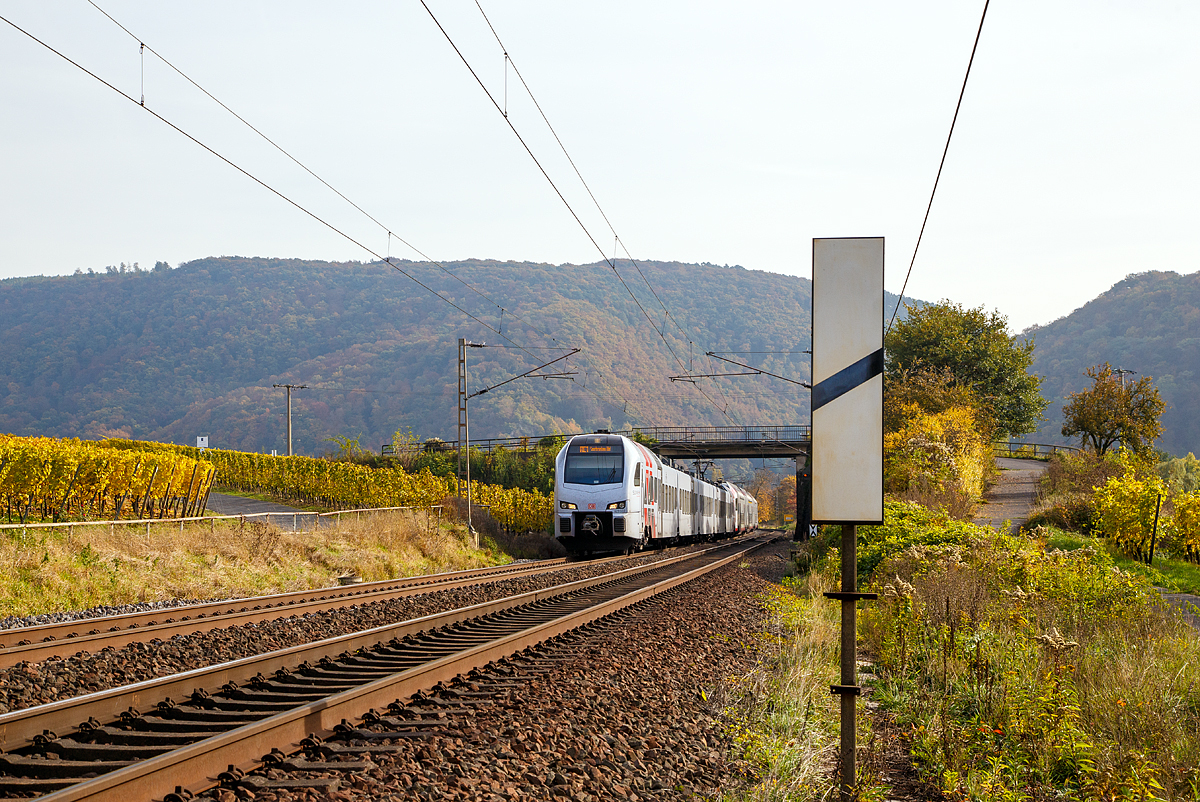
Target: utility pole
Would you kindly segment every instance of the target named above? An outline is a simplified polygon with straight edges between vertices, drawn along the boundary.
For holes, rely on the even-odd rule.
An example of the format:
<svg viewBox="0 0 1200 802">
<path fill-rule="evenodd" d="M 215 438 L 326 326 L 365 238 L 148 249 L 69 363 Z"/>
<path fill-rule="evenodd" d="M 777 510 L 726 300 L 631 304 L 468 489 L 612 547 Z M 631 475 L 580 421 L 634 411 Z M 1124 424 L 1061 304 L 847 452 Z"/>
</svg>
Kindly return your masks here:
<svg viewBox="0 0 1200 802">
<path fill-rule="evenodd" d="M 1120 368 L 1116 368 L 1111 371 L 1115 374 L 1119 375 L 1122 387 L 1122 389 L 1125 389 L 1125 375 L 1138 375 L 1138 372 L 1133 370 Z"/>
<path fill-rule="evenodd" d="M 478 539 L 473 528 L 471 504 L 473 499 L 470 484 L 469 443 L 469 423 L 466 366 L 466 347 L 480 348 L 485 347 L 485 343 L 475 343 L 460 337 L 458 343 L 458 453 L 457 494 L 459 498 L 463 497 L 464 483 L 466 491 L 468 520 L 468 529 L 472 537 L 472 545 L 479 547 Z"/>
<path fill-rule="evenodd" d="M 483 388 L 473 393 L 467 394 L 466 355 L 466 348 L 482 348 L 487 347 L 486 343 L 475 343 L 459 337 L 458 342 L 458 457 L 457 496 L 462 499 L 464 482 L 466 486 L 468 520 L 468 527 L 473 539 L 473 544 L 477 549 L 480 545 L 479 539 L 473 528 L 471 504 L 472 498 L 470 483 L 469 427 L 468 403 L 469 399 L 485 394 L 518 379 L 532 376 L 539 370 L 569 357 L 580 351 L 576 348 L 570 350 L 566 354 L 492 386 Z M 575 373 L 560 373 L 558 374 L 536 374 L 544 379 L 571 377 Z"/>
<path fill-rule="evenodd" d="M 469 478 L 469 423 L 466 366 L 466 347 L 481 348 L 487 345 L 483 343 L 475 343 L 459 337 L 458 342 L 458 428 L 457 447 L 458 451 L 457 494 L 459 498 L 463 497 L 465 483 L 467 496 L 470 497 Z"/>
<path fill-rule="evenodd" d="M 273 388 L 286 388 L 287 400 L 286 427 L 287 451 L 287 456 L 293 457 L 292 432 L 291 396 L 293 390 L 308 389 L 308 385 L 278 384 L 274 384 Z"/>
</svg>

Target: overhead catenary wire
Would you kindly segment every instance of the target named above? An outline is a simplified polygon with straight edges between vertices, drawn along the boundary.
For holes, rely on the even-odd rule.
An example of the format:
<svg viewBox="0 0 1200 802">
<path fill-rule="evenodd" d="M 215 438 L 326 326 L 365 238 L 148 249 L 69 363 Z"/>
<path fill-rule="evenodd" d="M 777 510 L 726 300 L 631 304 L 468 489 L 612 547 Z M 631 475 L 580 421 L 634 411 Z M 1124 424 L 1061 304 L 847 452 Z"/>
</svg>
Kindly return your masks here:
<svg viewBox="0 0 1200 802">
<path fill-rule="evenodd" d="M 146 48 L 164 64 L 316 180 L 383 230 L 386 234 L 386 256 L 382 261 L 395 268 L 390 255 L 390 242 L 393 237 L 456 281 L 497 308 L 500 314 L 499 327 L 494 327 L 475 319 L 498 336 L 503 336 L 503 318 L 506 312 L 529 328 L 552 342 L 559 343 L 553 335 L 502 305 L 488 295 L 464 280 L 438 261 L 429 256 L 410 242 L 396 234 L 386 225 L 348 197 L 274 140 L 239 114 L 202 86 L 164 56 L 143 43 L 141 39 L 92 0 L 88 0 L 89 4 L 130 37 L 139 43 L 143 53 Z M 405 271 L 401 270 L 403 274 L 411 278 Z M 560 348 L 570 348 L 559 344 Z"/>
<path fill-rule="evenodd" d="M 614 252 L 613 263 L 617 260 L 616 247 L 618 243 L 625 252 L 627 259 L 633 264 L 667 316 L 688 340 L 688 335 L 681 325 L 675 320 L 650 282 L 617 233 L 614 226 L 597 199 L 539 102 L 517 67 L 495 28 L 482 7 L 480 0 L 474 1 L 493 36 L 503 52 L 505 60 L 505 107 L 507 111 L 507 69 L 510 65 L 556 142 L 607 226 L 614 237 Z"/>
<path fill-rule="evenodd" d="M 425 0 L 419 0 L 427 13 L 495 108 L 570 214 L 606 264 L 610 267 L 624 288 L 644 315 L 651 327 L 660 338 L 676 362 L 685 370 L 683 363 L 660 329 L 655 325 L 654 320 L 599 244 L 530 147 L 520 132 L 451 36 L 435 15 Z M 696 389 L 732 423 L 736 423 L 728 413 L 727 409 L 720 406 L 701 389 Z"/>
<path fill-rule="evenodd" d="M 969 77 L 980 39 L 990 0 L 985 0 L 978 28 L 954 113 L 927 207 L 906 275 L 892 315 L 886 331 L 890 332 L 904 298 L 906 289 L 930 214 L 940 179 L 946 160 L 951 140 L 962 103 Z"/>
<path fill-rule="evenodd" d="M 1 14 L 0 20 L 7 24 L 124 98 L 223 162 L 331 231 L 383 262 L 384 258 L 370 247 L 264 181 L 157 112 L 56 49 L 36 36 L 22 28 Z M 391 267 L 417 284 L 434 296 L 491 331 L 496 332 L 495 328 L 415 277 L 393 262 L 385 262 Z M 524 347 L 506 336 L 497 333 L 517 348 Z"/>
<path fill-rule="evenodd" d="M 505 63 L 505 117 L 507 121 L 507 70 L 510 65 L 560 149 L 594 205 L 612 234 L 614 238 L 614 255 L 609 265 L 619 277 L 619 272 L 616 267 L 617 257 L 617 245 L 623 250 L 627 259 L 633 265 L 652 294 L 662 309 L 667 319 L 671 321 L 683 336 L 684 340 L 688 342 L 689 348 L 694 345 L 690 335 L 675 318 L 665 304 L 646 275 L 638 261 L 634 259 L 629 249 L 621 239 L 613 224 L 599 202 L 590 186 L 584 178 L 581 171 L 571 156 L 564 143 L 520 71 L 501 38 L 481 5 L 481 0 L 475 0 L 476 6 L 504 55 Z M 723 411 L 728 419 L 727 409 L 729 404 L 729 399 L 724 388 L 720 388 L 727 404 Z M 687 371 L 692 371 L 692 361 L 690 355 Z M 680 362 L 679 358 L 672 351 L 672 355 Z M 660 337 L 665 338 L 660 330 Z"/>
<path fill-rule="evenodd" d="M 555 342 L 556 339 L 522 317 L 507 309 L 492 298 L 456 275 L 437 260 L 433 259 L 406 239 L 396 234 L 386 225 L 335 187 L 289 151 L 210 92 L 167 58 L 149 46 L 123 24 L 92 0 L 88 0 L 90 5 L 139 44 L 140 49 L 147 50 L 178 75 L 265 141 L 273 148 L 384 231 L 387 238 L 386 256 L 380 260 L 391 264 L 390 241 L 393 237 L 427 261 L 500 310 L 501 320 L 506 312 L 539 334 Z M 143 57 L 143 90 L 142 105 L 144 105 L 144 61 Z M 488 326 L 491 330 L 499 332 L 499 328 Z"/>
<path fill-rule="evenodd" d="M 142 61 L 142 97 L 137 101 L 119 89 L 6 18 L 1 18 L 11 26 L 87 74 L 143 108 L 164 123 L 325 226 L 396 270 L 429 292 L 518 348 L 529 352 L 526 348 L 503 334 L 503 316 L 505 312 L 550 341 L 557 343 L 557 338 L 497 302 L 489 296 L 459 277 L 391 229 L 344 194 L 271 138 L 202 86 L 164 56 L 155 50 L 92 0 L 87 0 L 95 9 L 139 44 L 139 51 Z M 319 216 L 292 200 L 160 115 L 145 106 L 144 89 L 144 50 L 149 51 L 164 64 L 320 183 L 383 230 L 387 237 L 386 255 L 382 256 L 369 247 L 336 228 Z M 500 311 L 501 319 L 500 327 L 492 326 L 422 282 L 391 260 L 390 241 L 392 236 L 466 288 L 495 306 Z M 584 387 L 586 392 L 593 393 L 592 389 Z M 563 350 L 571 347 L 559 345 Z"/>
<path fill-rule="evenodd" d="M 800 351 L 709 351 L 708 353 L 713 355 L 732 354 L 757 355 L 778 355 L 801 354 L 812 354 L 811 350 L 804 350 Z"/>
</svg>

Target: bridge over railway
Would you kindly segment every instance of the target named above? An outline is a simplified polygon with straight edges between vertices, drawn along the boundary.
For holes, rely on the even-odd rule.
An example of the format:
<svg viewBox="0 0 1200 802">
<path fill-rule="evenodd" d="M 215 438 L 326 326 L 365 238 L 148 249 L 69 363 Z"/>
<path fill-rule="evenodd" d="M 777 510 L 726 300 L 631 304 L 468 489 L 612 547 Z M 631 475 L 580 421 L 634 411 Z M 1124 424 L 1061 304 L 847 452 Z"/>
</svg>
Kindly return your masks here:
<svg viewBox="0 0 1200 802">
<path fill-rule="evenodd" d="M 657 455 L 686 463 L 697 463 L 717 459 L 756 458 L 791 458 L 796 460 L 797 498 L 796 520 L 800 523 L 796 532 L 807 532 L 812 513 L 808 506 L 810 471 L 806 465 L 811 449 L 811 426 L 806 424 L 785 425 L 713 427 L 635 427 L 631 429 L 609 432 L 642 439 Z M 471 440 L 470 447 L 486 453 L 501 449 L 517 453 L 533 453 L 540 445 L 560 442 L 580 433 Z M 455 451 L 459 448 L 455 442 L 437 440 L 413 445 L 414 448 Z M 392 444 L 385 444 L 381 452 L 385 455 L 397 453 Z"/>
<path fill-rule="evenodd" d="M 809 454 L 811 447 L 811 425 L 788 425 L 712 427 L 637 427 L 610 433 L 644 438 L 650 441 L 652 450 L 664 457 L 687 461 L 737 458 L 795 457 Z M 481 439 L 471 439 L 471 448 L 486 452 L 502 449 L 519 453 L 536 450 L 538 446 L 585 433 Z M 457 450 L 457 443 L 437 440 L 415 445 L 413 447 L 437 450 Z M 385 444 L 381 451 L 385 455 L 398 453 L 392 444 Z"/>
</svg>

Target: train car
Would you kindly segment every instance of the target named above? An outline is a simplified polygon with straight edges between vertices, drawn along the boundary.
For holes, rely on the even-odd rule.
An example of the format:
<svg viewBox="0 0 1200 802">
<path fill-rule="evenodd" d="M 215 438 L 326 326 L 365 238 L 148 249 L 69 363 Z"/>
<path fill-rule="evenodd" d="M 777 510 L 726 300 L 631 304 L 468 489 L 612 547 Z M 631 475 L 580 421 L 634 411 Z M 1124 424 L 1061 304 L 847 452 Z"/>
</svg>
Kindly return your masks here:
<svg viewBox="0 0 1200 802">
<path fill-rule="evenodd" d="M 645 548 L 715 539 L 750 530 L 750 518 L 757 527 L 757 503 L 742 489 L 728 483 L 719 485 L 702 479 L 663 460 L 641 444 L 623 436 L 602 432 L 572 437 L 556 457 L 555 498 L 556 535 L 571 554 L 584 555 L 601 552 L 631 552 Z"/>
<path fill-rule="evenodd" d="M 727 488 L 732 500 L 731 519 L 731 530 L 737 534 L 743 534 L 756 530 L 758 526 L 758 507 L 757 500 L 746 490 L 729 482 L 722 485 Z"/>
</svg>

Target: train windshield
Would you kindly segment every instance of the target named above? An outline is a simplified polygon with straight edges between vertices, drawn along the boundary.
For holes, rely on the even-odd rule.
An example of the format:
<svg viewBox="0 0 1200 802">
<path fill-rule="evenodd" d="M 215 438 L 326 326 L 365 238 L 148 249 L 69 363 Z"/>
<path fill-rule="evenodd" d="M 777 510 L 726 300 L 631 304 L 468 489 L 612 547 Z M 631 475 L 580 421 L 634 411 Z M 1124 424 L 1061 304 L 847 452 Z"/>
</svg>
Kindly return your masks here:
<svg viewBox="0 0 1200 802">
<path fill-rule="evenodd" d="M 574 439 L 568 448 L 565 464 L 563 481 L 567 484 L 589 485 L 618 484 L 623 481 L 623 447 L 619 437 L 589 436 Z"/>
</svg>

